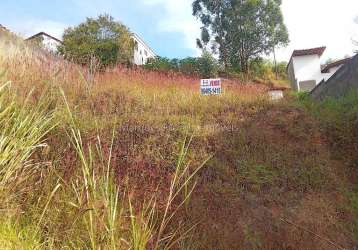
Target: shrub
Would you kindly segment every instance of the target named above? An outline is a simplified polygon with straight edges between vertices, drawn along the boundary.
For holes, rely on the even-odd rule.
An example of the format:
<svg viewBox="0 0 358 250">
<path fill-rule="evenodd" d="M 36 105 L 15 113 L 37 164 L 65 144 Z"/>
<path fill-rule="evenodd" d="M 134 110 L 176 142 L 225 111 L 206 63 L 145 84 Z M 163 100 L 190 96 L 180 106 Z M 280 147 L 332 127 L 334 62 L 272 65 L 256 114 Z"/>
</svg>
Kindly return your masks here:
<svg viewBox="0 0 358 250">
<path fill-rule="evenodd" d="M 206 78 L 216 77 L 218 73 L 219 69 L 219 65 L 217 61 L 209 52 L 206 51 L 205 50 L 200 58 L 198 58 L 198 70 L 201 77 Z"/>
<path fill-rule="evenodd" d="M 185 74 L 192 75 L 199 75 L 200 73 L 200 71 L 198 67 L 198 58 L 190 57 L 188 57 L 181 60 L 180 59 L 179 71 Z"/>
<path fill-rule="evenodd" d="M 151 59 L 149 59 L 147 63 L 144 67 L 146 69 L 159 71 L 164 72 L 178 72 L 189 75 L 197 75 L 204 78 L 217 77 L 219 69 L 219 64 L 215 58 L 208 52 L 204 51 L 202 56 L 197 58 L 189 57 L 181 60 L 177 59 L 169 59 L 165 57 L 158 57 Z"/>
<path fill-rule="evenodd" d="M 177 69 L 177 67 L 176 63 L 173 63 L 173 61 L 165 57 L 160 57 L 158 56 L 154 58 L 150 58 L 144 66 L 145 69 L 158 71 L 165 72 L 173 71 Z"/>
</svg>

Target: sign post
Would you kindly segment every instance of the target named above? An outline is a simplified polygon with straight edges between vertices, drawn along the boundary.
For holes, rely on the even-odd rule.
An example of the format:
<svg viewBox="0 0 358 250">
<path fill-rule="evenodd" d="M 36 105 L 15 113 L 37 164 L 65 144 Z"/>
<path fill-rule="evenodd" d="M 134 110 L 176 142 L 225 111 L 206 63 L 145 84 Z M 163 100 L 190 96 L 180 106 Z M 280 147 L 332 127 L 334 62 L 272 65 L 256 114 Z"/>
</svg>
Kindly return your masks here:
<svg viewBox="0 0 358 250">
<path fill-rule="evenodd" d="M 201 94 L 204 95 L 218 95 L 222 94 L 222 90 L 221 79 L 202 79 L 201 82 Z"/>
</svg>

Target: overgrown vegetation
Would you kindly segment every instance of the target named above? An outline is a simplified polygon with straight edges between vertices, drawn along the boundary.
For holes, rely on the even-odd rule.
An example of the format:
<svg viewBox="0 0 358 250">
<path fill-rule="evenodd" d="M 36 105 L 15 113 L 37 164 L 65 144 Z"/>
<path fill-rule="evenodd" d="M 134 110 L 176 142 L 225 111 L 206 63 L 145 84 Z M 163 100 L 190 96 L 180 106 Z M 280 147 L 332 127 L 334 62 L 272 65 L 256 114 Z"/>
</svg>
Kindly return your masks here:
<svg viewBox="0 0 358 250">
<path fill-rule="evenodd" d="M 357 244 L 357 191 L 353 177 L 357 170 L 352 165 L 356 148 L 349 150 L 342 149 L 339 157 L 335 157 L 335 135 L 344 140 L 336 146 L 357 144 L 354 128 L 356 97 L 339 101 L 341 108 L 329 112 L 327 106 L 312 103 L 292 97 L 277 103 L 270 103 L 266 96 L 267 86 L 225 80 L 223 96 L 204 97 L 199 94 L 199 77 L 163 74 L 159 72 L 116 67 L 91 76 L 85 68 L 50 55 L 40 54 L 20 44 L 0 42 L 0 75 L 3 88 L 0 103 L 1 140 L 5 142 L 0 146 L 1 173 L 9 173 L 1 188 L 0 245 L 6 249 L 165 249 L 353 249 Z M 346 121 L 338 124 L 345 127 L 333 133 L 330 127 L 338 118 Z M 349 115 L 343 115 L 344 111 L 350 110 Z"/>
<path fill-rule="evenodd" d="M 186 75 L 197 76 L 204 78 L 217 77 L 220 70 L 220 66 L 217 60 L 208 52 L 204 51 L 201 57 L 193 58 L 195 57 L 189 57 L 181 60 L 177 59 L 170 59 L 161 57 L 157 57 L 149 60 L 144 67 L 145 69 L 158 71 L 163 72 L 178 72 L 182 73 Z"/>
<path fill-rule="evenodd" d="M 261 36 L 259 41 L 240 41 L 251 45 L 250 49 L 256 49 L 259 43 L 262 47 L 241 59 L 242 52 L 238 53 L 238 48 L 246 47 L 239 44 L 229 43 L 220 44 L 220 42 L 215 40 L 220 46 L 218 53 L 213 45 L 210 51 L 206 46 L 200 45 L 203 54 L 199 57 L 189 57 L 182 59 L 161 57 L 149 58 L 143 66 L 144 69 L 170 74 L 174 72 L 194 77 L 208 78 L 221 76 L 227 78 L 242 80 L 257 80 L 267 84 L 286 85 L 286 63 L 282 62 L 278 63 L 262 58 L 263 53 L 270 54 L 276 45 L 285 45 L 288 39 L 285 27 L 281 27 L 282 17 L 279 9 L 280 3 L 268 2 L 267 6 L 259 1 L 255 3 L 248 3 L 249 15 L 256 10 L 262 15 L 276 16 L 271 22 L 267 23 L 262 20 L 269 17 L 258 17 L 259 21 L 254 19 L 249 22 L 259 23 L 265 27 L 260 27 L 259 32 Z M 103 70 L 119 65 L 127 67 L 133 66 L 133 56 L 136 45 L 128 28 L 106 13 L 95 18 L 88 18 L 82 23 L 77 26 L 66 29 L 63 36 L 63 44 L 58 47 L 58 53 L 66 59 L 89 68 L 89 74 L 93 75 L 99 70 Z M 203 2 L 196 1 L 194 5 L 194 12 L 203 19 L 210 18 L 202 8 Z M 217 21 L 214 14 L 212 20 L 204 25 L 210 25 L 203 28 L 203 32 Z M 37 39 L 30 44 L 34 47 L 41 47 L 41 40 Z M 275 29 L 274 36 L 266 34 L 268 29 Z M 237 37 L 238 31 L 229 30 Z M 231 18 L 239 13 L 231 13 Z M 252 33 L 247 39 L 253 39 Z M 207 46 L 209 41 L 203 38 Z M 230 54 L 230 58 L 226 55 L 223 51 Z M 218 54 L 218 59 L 213 56 Z M 256 31 L 250 30 L 251 33 Z"/>
<path fill-rule="evenodd" d="M 315 103 L 310 100 L 309 96 L 305 95 L 301 96 L 301 101 L 306 108 L 320 121 L 322 130 L 328 135 L 329 142 L 334 150 L 333 151 L 334 157 L 345 161 L 350 168 L 358 168 L 358 155 L 354 153 L 358 151 L 358 140 L 357 142 L 358 134 L 357 128 L 358 126 L 358 91 L 352 91 L 347 96 L 337 99 L 329 98 L 321 102 Z"/>
<path fill-rule="evenodd" d="M 235 70 L 225 70 L 217 59 L 215 59 L 208 51 L 204 51 L 202 57 L 190 57 L 182 59 L 170 59 L 161 57 L 157 57 L 148 61 L 144 66 L 144 69 L 166 73 L 179 73 L 190 76 L 205 78 L 222 77 L 239 80 L 254 81 L 268 85 L 287 86 L 286 63 L 282 62 L 276 65 L 272 62 L 270 60 L 259 58 L 250 61 L 249 70 L 247 74 L 243 74 Z"/>
<path fill-rule="evenodd" d="M 358 133 L 357 129 L 358 125 L 358 93 L 356 89 L 345 96 L 338 99 L 329 98 L 321 102 L 317 103 L 311 101 L 308 96 L 301 96 L 301 102 L 307 110 L 315 116 L 319 121 L 322 132 L 327 135 L 327 142 L 330 145 L 332 158 L 343 163 L 338 170 L 342 175 L 349 179 L 350 184 L 345 188 L 344 193 L 349 203 L 343 208 L 350 218 L 347 224 L 356 242 L 357 238 L 358 228 L 358 211 L 357 207 L 358 187 L 357 185 L 358 181 L 357 168 L 358 170 Z"/>
</svg>

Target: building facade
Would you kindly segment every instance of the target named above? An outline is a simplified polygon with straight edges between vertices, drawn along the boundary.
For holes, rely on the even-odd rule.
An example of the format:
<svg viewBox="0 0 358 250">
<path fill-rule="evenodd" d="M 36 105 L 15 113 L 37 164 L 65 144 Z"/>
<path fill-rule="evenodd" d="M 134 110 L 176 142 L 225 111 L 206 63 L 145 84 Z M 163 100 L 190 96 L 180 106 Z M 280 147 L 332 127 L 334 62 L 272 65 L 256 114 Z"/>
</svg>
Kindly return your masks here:
<svg viewBox="0 0 358 250">
<path fill-rule="evenodd" d="M 134 53 L 133 64 L 138 65 L 143 65 L 147 63 L 150 58 L 154 58 L 156 57 L 156 53 L 145 43 L 143 39 L 142 39 L 136 34 L 132 34 L 132 38 L 134 41 Z"/>
<path fill-rule="evenodd" d="M 44 32 L 40 32 L 26 39 L 25 41 L 33 43 L 40 46 L 42 48 L 43 48 L 48 51 L 53 53 L 57 53 L 58 49 L 58 45 L 59 47 L 62 43 L 62 41 Z"/>
<path fill-rule="evenodd" d="M 326 47 L 319 47 L 311 49 L 303 50 L 295 50 L 292 55 L 287 68 L 288 77 L 291 84 L 292 89 L 298 91 L 309 92 L 313 89 L 319 84 L 323 81 L 327 81 L 336 73 L 339 68 L 351 59 L 346 59 L 322 66 L 321 63 L 321 57 L 325 51 Z"/>
</svg>

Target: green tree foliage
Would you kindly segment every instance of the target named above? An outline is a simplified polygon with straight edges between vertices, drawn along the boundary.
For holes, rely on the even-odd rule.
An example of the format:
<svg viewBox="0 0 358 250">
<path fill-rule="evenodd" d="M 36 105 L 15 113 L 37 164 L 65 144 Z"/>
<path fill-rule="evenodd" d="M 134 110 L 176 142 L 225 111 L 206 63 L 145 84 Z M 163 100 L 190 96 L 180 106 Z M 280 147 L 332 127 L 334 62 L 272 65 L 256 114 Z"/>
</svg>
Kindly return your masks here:
<svg viewBox="0 0 358 250">
<path fill-rule="evenodd" d="M 250 73 L 253 77 L 257 77 L 264 80 L 271 80 L 276 78 L 281 79 L 287 79 L 287 75 L 286 70 L 287 63 L 285 62 L 281 62 L 276 65 L 271 61 L 270 60 L 259 58 L 257 58 L 252 60 L 251 59 L 249 67 L 250 69 Z M 277 71 L 277 75 L 276 77 L 276 73 Z"/>
<path fill-rule="evenodd" d="M 165 57 L 156 56 L 158 57 L 153 58 L 149 58 L 147 62 L 144 66 L 144 68 L 151 70 L 162 71 L 166 71 L 164 72 L 170 71 L 174 71 L 177 66 L 175 61 Z"/>
<path fill-rule="evenodd" d="M 219 70 L 219 66 L 216 59 L 208 52 L 206 51 L 204 51 L 201 57 L 199 57 L 197 62 L 198 66 L 198 70 L 200 75 L 205 78 L 213 77 L 217 76 Z"/>
<path fill-rule="evenodd" d="M 180 72 L 184 73 L 182 74 L 187 74 L 198 75 L 200 74 L 200 70 L 198 66 L 198 58 L 194 57 L 188 57 L 181 60 L 180 61 Z"/>
<path fill-rule="evenodd" d="M 199 18 L 203 24 L 201 38 L 197 42 L 200 48 L 205 48 L 210 45 L 210 47 L 215 53 L 219 54 L 221 60 L 226 68 L 231 67 L 246 73 L 249 71 L 249 61 L 261 55 L 270 53 L 277 46 L 285 46 L 289 41 L 287 29 L 283 21 L 283 16 L 280 8 L 282 0 L 219 0 L 215 1 L 209 0 L 195 0 L 193 3 L 193 15 Z"/>
<path fill-rule="evenodd" d="M 93 18 L 87 18 L 85 22 L 75 27 L 68 28 L 65 32 L 63 38 L 63 45 L 60 46 L 59 50 L 62 55 L 69 59 L 81 64 L 89 64 L 94 57 L 99 61 L 102 67 L 110 66 L 119 63 L 123 63 L 130 64 L 133 57 L 134 49 L 133 51 L 134 44 L 129 29 L 124 25 L 114 20 L 114 18 L 108 15 L 101 15 L 95 19 Z"/>
<path fill-rule="evenodd" d="M 204 51 L 201 57 L 189 57 L 182 59 L 170 59 L 163 57 L 157 57 L 148 61 L 144 68 L 151 70 L 166 72 L 172 71 L 174 72 L 178 72 L 189 75 L 198 75 L 204 78 L 214 77 L 218 75 L 219 68 L 219 64 L 215 58 L 208 52 Z"/>
</svg>

